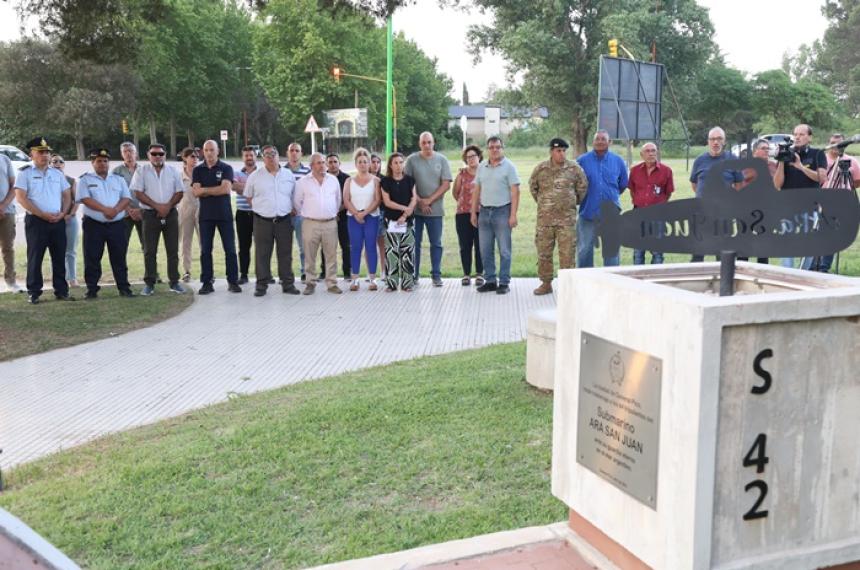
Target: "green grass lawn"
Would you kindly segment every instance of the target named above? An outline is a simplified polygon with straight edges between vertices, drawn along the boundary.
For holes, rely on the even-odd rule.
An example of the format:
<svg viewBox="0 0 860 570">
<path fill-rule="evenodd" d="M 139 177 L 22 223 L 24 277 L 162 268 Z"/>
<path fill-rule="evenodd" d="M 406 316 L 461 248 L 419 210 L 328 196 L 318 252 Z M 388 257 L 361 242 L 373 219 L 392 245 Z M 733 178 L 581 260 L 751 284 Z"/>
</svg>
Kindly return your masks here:
<svg viewBox="0 0 860 570">
<path fill-rule="evenodd" d="M 27 304 L 25 295 L 9 293 L 0 295 L 0 361 L 83 343 L 120 334 L 159 322 L 179 313 L 193 302 L 193 295 L 162 294 L 149 297 L 121 298 L 113 287 L 102 289 L 97 301 L 83 301 L 85 290 L 81 288 L 71 288 L 70 293 L 78 299 L 74 302 L 55 301 L 50 293 L 43 294 L 38 305 Z"/>
<path fill-rule="evenodd" d="M 518 218 L 519 224 L 513 233 L 513 248 L 512 275 L 518 277 L 533 277 L 537 275 L 537 260 L 534 239 L 536 219 L 536 205 L 528 190 L 528 179 L 533 169 L 539 162 L 548 158 L 548 149 L 507 149 L 507 154 L 516 166 L 522 182 L 522 191 Z M 443 275 L 447 277 L 458 277 L 462 275 L 455 225 L 456 204 L 450 194 L 444 198 L 446 211 L 443 234 Z M 685 158 L 664 160 L 673 169 L 676 190 L 673 199 L 693 197 Z M 132 280 L 143 280 L 143 258 L 138 238 L 133 234 L 128 255 L 129 275 Z M 841 274 L 860 275 L 860 244 L 856 243 L 842 254 Z M 223 276 L 224 266 L 222 251 L 217 238 L 214 254 L 216 275 Z M 422 275 L 429 275 L 429 245 L 425 236 L 422 258 Z M 446 152 L 454 173 L 462 166 L 458 151 Z M 689 262 L 688 254 L 667 254 L 666 263 Z M 26 261 L 23 254 L 18 254 L 17 261 L 18 274 L 24 276 L 26 269 Z M 632 249 L 622 248 L 621 263 L 632 264 Z M 193 273 L 195 284 L 199 276 L 199 259 L 195 243 Z M 622 195 L 622 207 L 625 212 L 632 208 L 628 191 Z M 166 259 L 162 246 L 159 256 L 159 267 L 162 274 L 166 272 Z M 299 271 L 298 250 L 295 245 L 294 270 Z M 82 277 L 82 254 L 78 253 L 79 271 Z M 106 261 L 104 267 L 106 278 L 110 278 L 110 269 Z M 601 257 L 598 252 L 595 256 L 595 264 L 602 265 Z M 615 148 L 622 156 L 626 157 L 626 151 L 622 148 Z M 44 270 L 46 275 L 51 271 L 47 261 Z M 634 163 L 639 162 L 638 153 L 634 151 Z M 254 271 L 252 255 L 251 274 Z M 695 157 L 695 152 L 691 157 L 690 165 Z M 364 273 L 366 268 L 362 262 Z"/>
<path fill-rule="evenodd" d="M 163 422 L 117 435 L 9 471 L 9 490 L 0 496 L 0 505 L 26 522 L 80 564 L 90 569 L 296 568 L 370 555 L 508 529 L 555 522 L 566 517 L 566 507 L 550 494 L 552 396 L 533 389 L 523 380 L 525 344 L 520 343 L 398 363 L 237 399 Z"/>
</svg>

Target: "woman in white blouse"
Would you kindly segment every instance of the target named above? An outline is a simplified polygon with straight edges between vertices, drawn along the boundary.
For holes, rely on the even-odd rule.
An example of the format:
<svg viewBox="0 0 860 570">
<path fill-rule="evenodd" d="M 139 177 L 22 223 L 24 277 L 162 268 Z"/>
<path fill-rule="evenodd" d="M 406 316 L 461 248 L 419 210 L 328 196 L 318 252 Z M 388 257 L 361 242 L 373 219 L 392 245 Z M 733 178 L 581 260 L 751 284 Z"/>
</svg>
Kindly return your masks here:
<svg viewBox="0 0 860 570">
<path fill-rule="evenodd" d="M 357 173 L 344 183 L 343 204 L 347 211 L 350 243 L 351 269 L 352 269 L 350 291 L 358 291 L 360 266 L 363 247 L 366 251 L 370 284 L 369 289 L 375 292 L 378 288 L 375 280 L 378 260 L 376 245 L 379 227 L 379 206 L 381 201 L 380 182 L 378 178 L 370 173 L 370 154 L 365 148 L 358 148 L 354 154 L 354 161 Z"/>
</svg>

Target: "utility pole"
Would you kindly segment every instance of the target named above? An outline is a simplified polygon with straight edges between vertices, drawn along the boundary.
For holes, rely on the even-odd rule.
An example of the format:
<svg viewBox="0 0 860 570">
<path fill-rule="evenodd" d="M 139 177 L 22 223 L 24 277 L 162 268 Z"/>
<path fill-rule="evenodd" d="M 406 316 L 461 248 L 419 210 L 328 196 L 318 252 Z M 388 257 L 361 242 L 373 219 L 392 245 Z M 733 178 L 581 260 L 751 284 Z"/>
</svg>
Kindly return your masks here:
<svg viewBox="0 0 860 570">
<path fill-rule="evenodd" d="M 396 143 L 393 133 L 393 123 L 392 119 L 393 115 L 393 32 L 392 17 L 390 14 L 387 19 L 387 62 L 386 85 L 386 154 L 389 155 L 396 149 Z"/>
</svg>

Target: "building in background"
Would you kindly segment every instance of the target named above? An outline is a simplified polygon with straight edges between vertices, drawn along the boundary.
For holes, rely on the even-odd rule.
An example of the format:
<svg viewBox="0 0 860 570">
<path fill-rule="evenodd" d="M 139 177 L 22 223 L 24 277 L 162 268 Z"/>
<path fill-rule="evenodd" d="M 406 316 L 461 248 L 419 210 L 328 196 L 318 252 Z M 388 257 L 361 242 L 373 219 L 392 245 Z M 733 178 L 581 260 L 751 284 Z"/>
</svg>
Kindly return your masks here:
<svg viewBox="0 0 860 570">
<path fill-rule="evenodd" d="M 467 120 L 466 137 L 474 141 L 482 141 L 491 136 L 497 135 L 505 138 L 515 129 L 523 128 L 535 125 L 549 118 L 547 107 L 541 107 L 534 109 L 522 107 L 502 107 L 497 105 L 475 104 L 473 105 L 453 105 L 448 107 L 448 128 L 451 129 L 460 125 L 461 116 L 466 116 Z"/>
</svg>

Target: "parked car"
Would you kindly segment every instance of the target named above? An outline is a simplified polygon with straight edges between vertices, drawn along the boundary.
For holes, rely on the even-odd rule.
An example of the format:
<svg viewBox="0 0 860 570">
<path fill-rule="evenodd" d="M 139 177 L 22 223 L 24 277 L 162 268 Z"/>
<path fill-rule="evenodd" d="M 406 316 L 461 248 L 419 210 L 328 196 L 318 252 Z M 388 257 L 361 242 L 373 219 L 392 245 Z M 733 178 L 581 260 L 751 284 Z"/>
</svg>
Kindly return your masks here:
<svg viewBox="0 0 860 570">
<path fill-rule="evenodd" d="M 31 164 L 31 161 L 28 155 L 21 150 L 14 146 L 8 145 L 0 145 L 0 153 L 4 154 L 11 160 L 13 167 L 16 171 L 20 168 L 25 165 Z"/>
<path fill-rule="evenodd" d="M 793 134 L 767 134 L 752 138 L 753 142 L 760 139 L 764 139 L 768 141 L 770 147 L 769 156 L 774 157 L 777 152 L 777 148 L 778 144 L 783 142 L 787 139 L 793 142 Z M 748 158 L 747 143 L 743 143 L 734 145 L 733 145 L 730 150 L 733 155 L 740 158 Z"/>
</svg>

